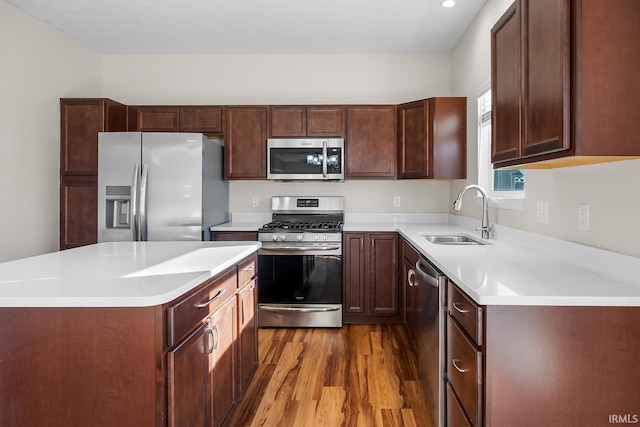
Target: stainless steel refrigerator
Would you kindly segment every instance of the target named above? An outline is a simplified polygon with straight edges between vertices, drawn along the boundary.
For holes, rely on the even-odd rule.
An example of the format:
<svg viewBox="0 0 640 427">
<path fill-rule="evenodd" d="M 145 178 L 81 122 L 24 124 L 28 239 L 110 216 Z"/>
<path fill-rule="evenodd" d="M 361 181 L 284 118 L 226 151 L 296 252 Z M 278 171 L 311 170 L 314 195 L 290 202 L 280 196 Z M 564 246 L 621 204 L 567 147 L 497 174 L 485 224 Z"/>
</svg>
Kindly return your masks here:
<svg viewBox="0 0 640 427">
<path fill-rule="evenodd" d="M 228 183 L 223 176 L 223 140 L 210 139 L 198 133 L 101 132 L 98 139 L 98 241 L 150 241 L 209 240 L 209 227 L 228 221 Z"/>
</svg>

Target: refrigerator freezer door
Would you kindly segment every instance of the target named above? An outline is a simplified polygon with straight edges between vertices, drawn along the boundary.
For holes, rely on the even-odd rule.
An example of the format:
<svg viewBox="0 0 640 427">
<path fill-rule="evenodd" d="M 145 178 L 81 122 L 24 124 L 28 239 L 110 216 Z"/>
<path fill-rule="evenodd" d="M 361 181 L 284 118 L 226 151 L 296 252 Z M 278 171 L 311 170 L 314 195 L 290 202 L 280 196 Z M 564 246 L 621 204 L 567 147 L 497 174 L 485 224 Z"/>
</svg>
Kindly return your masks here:
<svg viewBox="0 0 640 427">
<path fill-rule="evenodd" d="M 130 198 L 135 191 L 132 187 L 133 175 L 135 165 L 140 162 L 141 152 L 141 140 L 142 134 L 138 132 L 110 132 L 108 133 L 99 133 L 98 142 L 98 242 L 121 241 L 132 241 L 134 224 L 132 208 L 136 202 Z M 129 217 L 123 219 L 123 214 Z"/>
<path fill-rule="evenodd" d="M 148 241 L 202 240 L 202 192 L 203 170 L 203 146 L 204 136 L 200 134 L 174 133 L 144 133 L 142 141 L 142 164 L 148 166 L 146 199 L 139 202 L 146 205 L 146 224 L 141 225 L 142 230 L 146 227 Z"/>
</svg>

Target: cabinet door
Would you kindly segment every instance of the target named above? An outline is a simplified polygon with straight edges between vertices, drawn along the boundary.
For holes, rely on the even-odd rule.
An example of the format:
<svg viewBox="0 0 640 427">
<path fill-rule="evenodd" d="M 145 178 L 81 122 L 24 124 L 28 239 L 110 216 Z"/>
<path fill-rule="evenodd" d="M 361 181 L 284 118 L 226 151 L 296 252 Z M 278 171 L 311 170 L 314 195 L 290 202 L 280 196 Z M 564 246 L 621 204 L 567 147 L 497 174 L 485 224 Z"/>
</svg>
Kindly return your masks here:
<svg viewBox="0 0 640 427">
<path fill-rule="evenodd" d="M 208 347 L 212 345 L 207 338 L 211 336 L 209 322 L 205 322 L 181 343 L 168 353 L 167 367 L 168 371 L 167 377 L 168 387 L 168 427 L 198 426 L 207 427 L 210 421 L 210 408 L 207 391 L 208 385 Z"/>
<path fill-rule="evenodd" d="M 370 293 L 370 312 L 373 314 L 396 314 L 399 312 L 398 297 L 398 237 L 396 233 L 371 233 L 369 241 L 370 250 L 369 257 L 369 263 L 370 281 L 369 285 Z"/>
<path fill-rule="evenodd" d="M 492 118 L 491 122 L 492 130 L 492 163 L 521 158 L 520 142 L 521 134 L 520 122 L 522 99 L 521 57 L 520 28 L 520 4 L 517 0 L 505 13 L 495 25 L 491 31 L 492 63 Z"/>
<path fill-rule="evenodd" d="M 182 132 L 194 132 L 216 134 L 222 134 L 224 121 L 224 108 L 220 106 L 184 106 L 179 108 L 179 130 Z"/>
<path fill-rule="evenodd" d="M 347 135 L 346 146 L 347 178 L 394 178 L 396 174 L 396 106 L 377 106 L 347 106 Z"/>
<path fill-rule="evenodd" d="M 255 106 L 238 106 L 236 107 L 228 107 L 227 114 L 227 123 L 225 147 L 225 179 L 266 179 L 266 150 L 267 128 L 267 107 Z"/>
<path fill-rule="evenodd" d="M 428 137 L 428 124 L 427 117 L 428 103 L 424 100 L 400 105 L 398 109 L 398 178 L 428 178 L 429 173 L 428 166 L 429 162 Z"/>
<path fill-rule="evenodd" d="M 270 137 L 303 137 L 307 135 L 307 129 L 306 108 L 302 106 L 272 106 L 270 109 Z"/>
<path fill-rule="evenodd" d="M 138 131 L 176 132 L 179 130 L 179 107 L 163 106 L 140 106 L 137 110 L 137 115 Z"/>
<path fill-rule="evenodd" d="M 345 137 L 346 111 L 343 106 L 306 106 L 307 122 L 307 135 L 311 137 L 315 136 L 332 137 Z"/>
<path fill-rule="evenodd" d="M 239 386 L 238 391 L 239 398 L 244 394 L 250 378 L 258 364 L 257 329 L 257 290 L 255 278 L 247 285 L 238 292 L 238 337 L 239 375 L 238 382 Z"/>
<path fill-rule="evenodd" d="M 62 98 L 60 102 L 61 135 L 60 144 L 61 151 L 60 168 L 62 175 L 97 175 L 98 159 L 98 132 L 109 131 L 126 131 L 126 106 L 108 99 L 76 99 Z"/>
<path fill-rule="evenodd" d="M 97 243 L 97 176 L 69 176 L 62 179 L 60 191 L 60 249 L 67 249 L 90 244 Z"/>
<path fill-rule="evenodd" d="M 234 298 L 229 298 L 210 318 L 213 340 L 212 350 L 209 356 L 209 386 L 210 393 L 209 404 L 212 409 L 212 426 L 220 426 L 236 401 L 236 355 L 235 344 L 237 333 L 236 302 Z"/>
<path fill-rule="evenodd" d="M 365 258 L 364 247 L 365 237 L 364 233 L 344 233 L 344 309 L 345 313 L 365 313 Z"/>
<path fill-rule="evenodd" d="M 522 157 L 570 149 L 570 0 L 522 0 L 524 63 L 524 128 Z"/>
</svg>

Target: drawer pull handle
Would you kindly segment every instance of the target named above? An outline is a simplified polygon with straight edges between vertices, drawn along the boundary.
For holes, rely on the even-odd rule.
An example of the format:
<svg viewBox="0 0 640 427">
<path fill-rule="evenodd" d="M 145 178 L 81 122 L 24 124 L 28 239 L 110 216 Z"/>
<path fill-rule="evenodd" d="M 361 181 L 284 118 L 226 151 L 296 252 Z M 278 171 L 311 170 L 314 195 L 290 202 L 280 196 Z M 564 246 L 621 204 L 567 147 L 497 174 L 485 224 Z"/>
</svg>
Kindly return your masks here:
<svg viewBox="0 0 640 427">
<path fill-rule="evenodd" d="M 461 373 L 464 373 L 468 371 L 468 369 L 464 369 L 460 368 L 458 364 L 461 361 L 458 359 L 452 359 L 452 363 L 453 365 L 456 369 L 458 371 Z"/>
<path fill-rule="evenodd" d="M 254 290 L 255 289 L 255 285 L 252 285 L 242 290 L 241 293 L 250 292 Z"/>
<path fill-rule="evenodd" d="M 245 271 L 253 271 L 254 269 L 254 265 L 249 265 L 251 266 L 247 266 L 245 269 Z"/>
<path fill-rule="evenodd" d="M 411 287 L 415 286 L 415 280 L 416 272 L 412 269 L 411 268 L 408 272 L 407 279 L 409 287 Z"/>
<path fill-rule="evenodd" d="M 221 295 L 225 293 L 226 289 L 221 289 L 209 300 L 203 303 L 200 303 L 193 305 L 197 308 L 202 308 L 206 307 L 218 299 Z"/>
<path fill-rule="evenodd" d="M 468 309 L 464 309 L 460 308 L 460 304 L 458 303 L 453 303 L 453 307 L 459 312 L 464 314 L 469 312 L 469 310 Z"/>
<path fill-rule="evenodd" d="M 207 349 L 207 351 L 209 354 L 213 353 L 213 351 L 215 348 L 215 339 L 213 329 L 209 328 L 208 327 L 205 331 L 205 332 L 210 338 L 208 341 L 210 344 Z"/>
</svg>

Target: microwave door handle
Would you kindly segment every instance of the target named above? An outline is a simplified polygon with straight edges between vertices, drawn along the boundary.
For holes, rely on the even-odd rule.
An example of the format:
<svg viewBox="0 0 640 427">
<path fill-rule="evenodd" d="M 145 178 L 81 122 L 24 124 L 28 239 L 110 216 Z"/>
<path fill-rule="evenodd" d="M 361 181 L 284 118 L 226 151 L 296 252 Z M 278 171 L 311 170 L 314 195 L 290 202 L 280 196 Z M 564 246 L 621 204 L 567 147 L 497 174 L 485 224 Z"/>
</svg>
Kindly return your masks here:
<svg viewBox="0 0 640 427">
<path fill-rule="evenodd" d="M 322 146 L 322 154 L 323 158 L 322 165 L 322 169 L 323 177 L 327 178 L 327 141 L 323 141 Z"/>
</svg>

